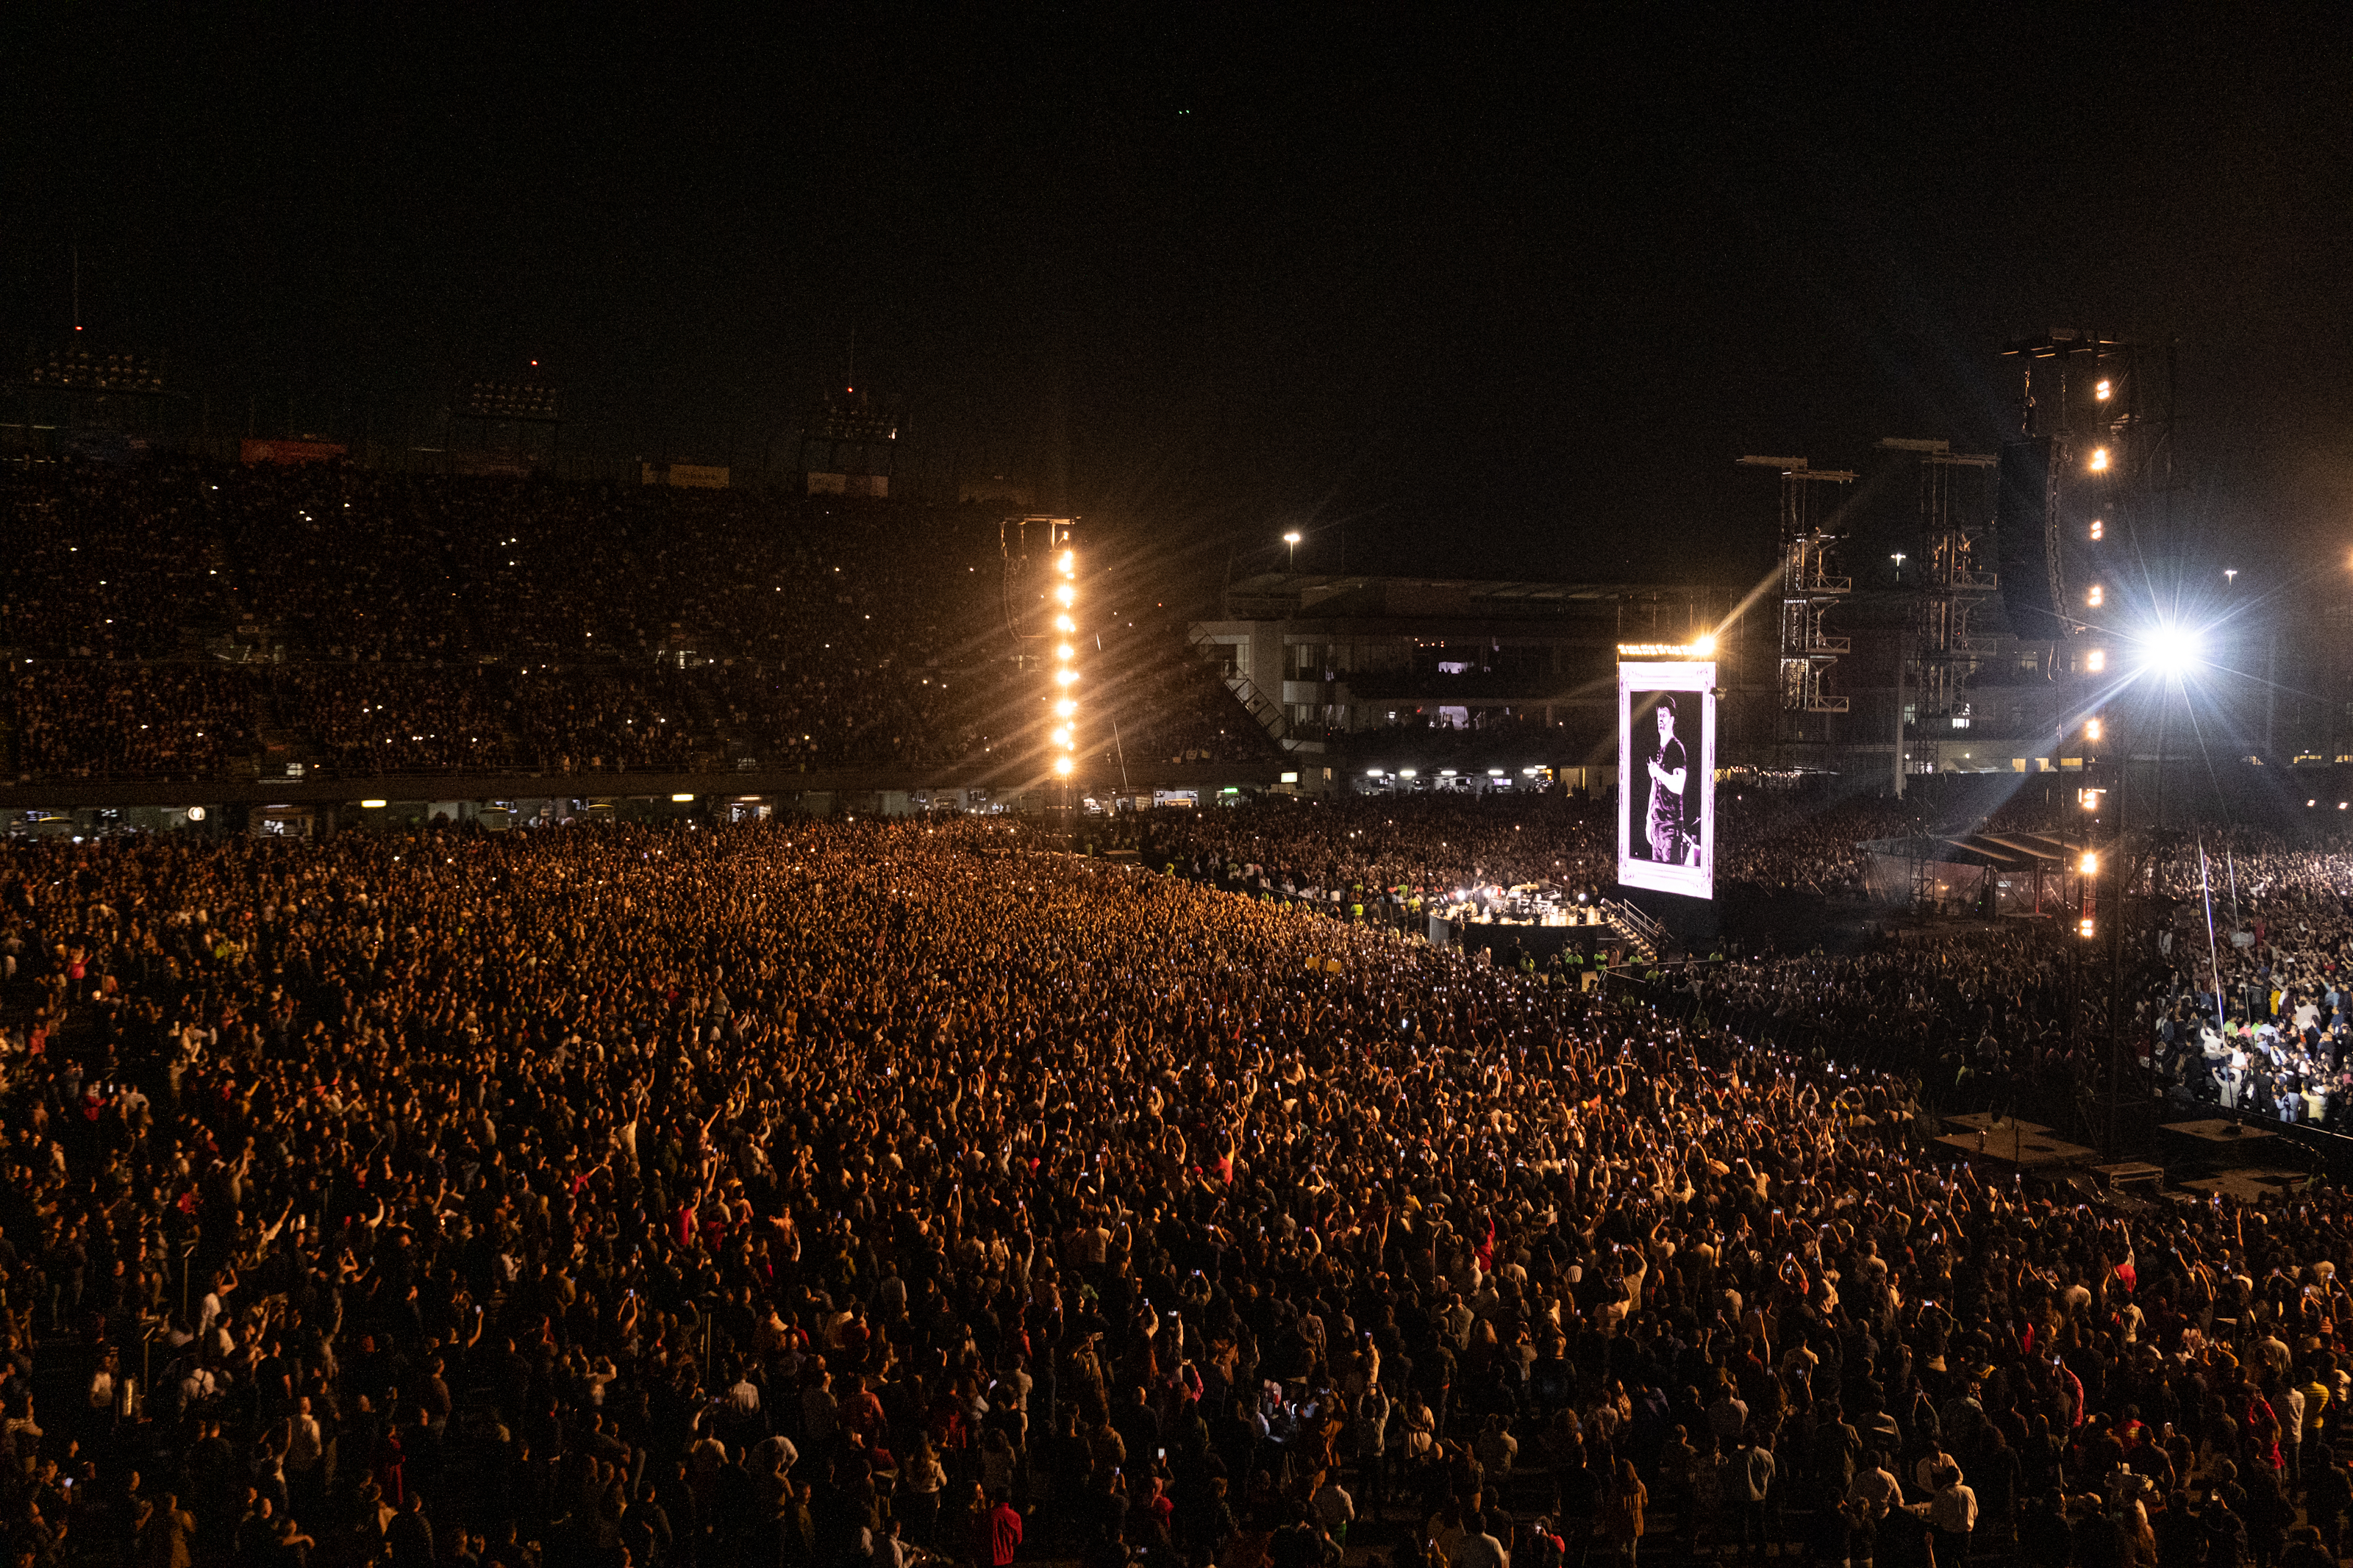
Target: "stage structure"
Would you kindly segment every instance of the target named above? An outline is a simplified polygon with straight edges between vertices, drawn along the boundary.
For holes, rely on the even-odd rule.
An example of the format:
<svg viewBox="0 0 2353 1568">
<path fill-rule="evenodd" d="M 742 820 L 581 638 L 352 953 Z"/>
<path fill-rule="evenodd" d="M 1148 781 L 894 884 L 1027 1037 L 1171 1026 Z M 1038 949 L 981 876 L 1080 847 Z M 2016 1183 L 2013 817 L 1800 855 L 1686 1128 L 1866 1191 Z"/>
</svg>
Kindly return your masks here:
<svg viewBox="0 0 2353 1568">
<path fill-rule="evenodd" d="M 1713 637 L 1684 645 L 1620 645 L 1618 669 L 1619 736 L 1618 879 L 1623 885 L 1706 900 L 1713 899 L 1716 674 Z"/>
<path fill-rule="evenodd" d="M 1815 492 L 1819 485 L 1852 483 L 1857 474 L 1849 470 L 1812 470 L 1807 458 L 1746 456 L 1736 460 L 1743 465 L 1777 468 L 1781 473 L 1779 538 L 1783 563 L 1779 668 L 1782 709 L 1794 712 L 1845 713 L 1850 699 L 1823 692 L 1823 678 L 1831 663 L 1851 649 L 1851 638 L 1826 634 L 1823 618 L 1852 589 L 1852 579 L 1830 575 L 1830 557 L 1839 537 L 1820 523 L 1816 515 Z"/>
<path fill-rule="evenodd" d="M 1952 453 L 1947 440 L 1889 438 L 1878 442 L 1880 449 L 1914 453 L 1918 458 L 1923 566 L 1915 584 L 1899 652 L 1895 790 L 1903 793 L 1906 724 L 1939 734 L 1972 728 L 1978 722 L 1967 685 L 1981 661 L 1994 650 L 1993 632 L 1980 620 L 2000 584 L 1994 566 L 1990 478 L 1999 461 L 1992 456 Z"/>
</svg>

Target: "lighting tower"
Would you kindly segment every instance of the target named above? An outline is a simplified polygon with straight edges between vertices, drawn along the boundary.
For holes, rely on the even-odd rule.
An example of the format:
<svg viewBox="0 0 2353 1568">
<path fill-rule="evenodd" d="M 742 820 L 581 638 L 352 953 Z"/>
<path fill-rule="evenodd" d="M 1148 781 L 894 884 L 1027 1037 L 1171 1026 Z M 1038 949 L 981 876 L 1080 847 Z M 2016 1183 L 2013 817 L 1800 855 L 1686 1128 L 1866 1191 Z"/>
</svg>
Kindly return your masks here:
<svg viewBox="0 0 2353 1568">
<path fill-rule="evenodd" d="M 1033 657 L 1050 671 L 1043 697 L 1050 718 L 1048 750 L 1054 776 L 1067 785 L 1073 777 L 1077 750 L 1077 566 L 1073 517 L 1030 516 L 1003 519 L 1000 525 L 1004 602 L 1008 628 L 1017 647 L 1017 662 L 1026 671 Z"/>
<path fill-rule="evenodd" d="M 1926 563 L 1915 584 L 1909 672 L 1920 721 L 1962 719 L 1962 684 L 1988 648 L 1974 619 L 1999 586 L 1999 574 L 1991 568 L 1990 513 L 1982 490 L 1998 458 L 1950 452 L 1948 441 L 1890 438 L 1876 443 L 1881 449 L 1915 453 L 1920 462 L 1921 518 Z M 1980 494 L 1962 494 L 1972 484 Z"/>
<path fill-rule="evenodd" d="M 1054 751 L 1052 765 L 1057 777 L 1068 786 L 1072 781 L 1076 755 L 1077 704 L 1075 688 L 1079 676 L 1075 662 L 1077 645 L 1075 614 L 1076 584 L 1076 559 L 1070 520 L 1057 520 L 1050 525 L 1049 544 L 1052 567 L 1050 595 L 1053 606 L 1051 621 L 1053 656 L 1050 697 L 1054 724 L 1050 736 Z"/>
<path fill-rule="evenodd" d="M 2175 534 L 2169 499 L 2173 489 L 2174 362 L 2170 345 L 2151 352 L 2130 341 L 2081 329 L 2056 328 L 2006 346 L 2003 356 L 2021 361 L 2020 435 L 2013 446 L 2042 489 L 2042 555 L 2052 611 L 2066 635 L 2116 622 L 2127 562 L 2135 597 L 2150 601 L 2128 606 L 2139 615 L 2169 613 L 2179 588 L 2181 544 Z"/>
<path fill-rule="evenodd" d="M 1736 460 L 1743 465 L 1775 468 L 1781 472 L 1780 542 L 1783 562 L 1779 666 L 1782 707 L 1786 711 L 1842 713 L 1849 710 L 1849 699 L 1822 694 L 1822 675 L 1837 658 L 1851 650 L 1851 638 L 1825 635 L 1822 617 L 1852 589 L 1851 578 L 1829 576 L 1830 554 L 1838 538 L 1815 520 L 1814 496 L 1817 485 L 1851 483 L 1857 478 L 1853 471 L 1811 469 L 1807 458 L 1746 456 Z"/>
</svg>

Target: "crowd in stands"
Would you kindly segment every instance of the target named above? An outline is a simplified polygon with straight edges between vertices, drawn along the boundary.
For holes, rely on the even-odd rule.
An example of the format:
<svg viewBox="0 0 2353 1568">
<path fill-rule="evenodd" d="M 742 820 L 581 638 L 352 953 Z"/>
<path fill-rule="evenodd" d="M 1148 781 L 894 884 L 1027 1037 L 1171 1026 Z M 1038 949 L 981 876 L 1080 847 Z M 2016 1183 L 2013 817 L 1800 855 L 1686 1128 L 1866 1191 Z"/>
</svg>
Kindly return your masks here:
<svg viewBox="0 0 2353 1568">
<path fill-rule="evenodd" d="M 1137 828 L 1136 846 L 1145 863 L 1198 879 L 1266 881 L 1297 889 L 1389 890 L 1434 895 L 1478 887 L 1538 884 L 1568 893 L 1596 891 L 1615 881 L 1615 819 L 1609 805 L 1558 791 L 1488 794 L 1440 792 L 1414 795 L 1343 795 L 1309 802 L 1274 796 L 1244 806 L 1194 813 L 1155 813 Z"/>
<path fill-rule="evenodd" d="M 33 777 L 216 777 L 296 761 L 356 776 L 374 772 L 821 769 L 964 763 L 1043 743 L 1034 618 L 1018 555 L 1009 569 L 995 511 L 899 503 L 374 472 L 322 465 L 290 468 L 165 461 L 129 468 L 78 464 L 18 467 L 0 477 L 0 510 L 17 545 L 0 563 L 0 653 L 11 661 L 0 763 Z M 1187 647 L 1175 610 L 1150 601 L 1134 571 L 1090 573 L 1082 616 L 1091 711 L 1127 716 L 1126 731 L 1100 736 L 1106 779 L 1123 756 L 1232 760 L 1272 754 L 1268 734 Z"/>
<path fill-rule="evenodd" d="M 1532 885 L 1555 894 L 1594 896 L 1615 882 L 1617 832 L 1614 803 L 1532 784 L 1525 777 L 1486 787 L 1336 795 L 1312 802 L 1274 797 L 1236 809 L 1148 820 L 1131 836 L 1146 862 L 1199 877 L 1217 872 L 1305 889 L 1402 889 L 1416 893 Z M 1918 830 L 1922 809 L 1870 796 L 1831 801 L 1753 788 L 1718 794 L 1715 876 L 1771 893 L 1800 891 L 1852 901 L 1864 893 L 1862 840 Z"/>
<path fill-rule="evenodd" d="M 1657 1555 L 1936 1563 L 2321 1565 L 2337 1561 L 2353 1501 L 2353 1299 L 2342 1279 L 2353 1211 L 2335 1187 L 2182 1205 L 2107 1199 L 1940 1159 L 1912 1083 L 1621 992 L 1597 992 L 1145 870 L 1033 849 L 1024 830 L 986 821 L 344 835 L 322 845 L 138 837 L 0 851 L 0 1520 L 16 1562 L 901 1564 L 920 1550 L 958 1563 L 1329 1564 L 1375 1547 L 1402 1568 L 1502 1568 Z"/>
<path fill-rule="evenodd" d="M 8 685 L 16 760 L 21 772 L 53 778 L 100 778 L 127 775 L 180 779 L 218 777 L 231 760 L 251 755 L 258 740 L 253 684 L 235 670 L 201 665 L 158 663 L 87 663 L 54 661 L 22 665 Z"/>
<path fill-rule="evenodd" d="M 329 766 L 351 777 L 396 772 L 495 767 L 507 757 L 505 736 L 513 709 L 482 671 L 464 667 L 420 668 L 377 665 L 329 668 L 295 665 L 256 672 L 248 679 L 281 710 L 302 716 L 301 732 L 317 744 Z"/>
<path fill-rule="evenodd" d="M 1799 792 L 1754 787 L 1719 790 L 1716 797 L 1719 829 L 1716 868 L 1718 877 L 1779 892 L 1800 891 L 1843 899 L 1859 898 L 1865 890 L 1866 853 L 1859 847 L 1864 841 L 1919 832 L 1926 824 L 1923 807 L 1876 796 L 1853 796 L 1829 805 Z"/>
</svg>

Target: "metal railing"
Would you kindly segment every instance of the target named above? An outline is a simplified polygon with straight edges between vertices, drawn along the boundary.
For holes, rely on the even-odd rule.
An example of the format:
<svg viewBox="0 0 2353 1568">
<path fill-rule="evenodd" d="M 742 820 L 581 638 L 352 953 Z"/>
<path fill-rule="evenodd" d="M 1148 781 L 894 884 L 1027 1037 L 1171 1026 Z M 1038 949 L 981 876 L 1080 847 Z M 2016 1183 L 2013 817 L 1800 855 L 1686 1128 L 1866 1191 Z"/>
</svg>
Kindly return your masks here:
<svg viewBox="0 0 2353 1568">
<path fill-rule="evenodd" d="M 1655 958 L 1662 949 L 1667 933 L 1661 924 L 1631 905 L 1621 900 L 1603 899 L 1597 903 L 1604 920 L 1620 931 L 1648 958 Z"/>
</svg>

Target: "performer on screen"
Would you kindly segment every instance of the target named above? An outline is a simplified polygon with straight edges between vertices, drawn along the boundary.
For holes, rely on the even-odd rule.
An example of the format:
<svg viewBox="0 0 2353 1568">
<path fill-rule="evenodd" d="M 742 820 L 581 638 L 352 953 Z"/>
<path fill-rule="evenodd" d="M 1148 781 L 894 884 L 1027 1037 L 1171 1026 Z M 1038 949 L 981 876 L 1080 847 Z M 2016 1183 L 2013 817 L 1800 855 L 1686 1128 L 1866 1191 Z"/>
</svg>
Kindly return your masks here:
<svg viewBox="0 0 2353 1568">
<path fill-rule="evenodd" d="M 1684 859 L 1685 790 L 1688 770 L 1685 748 L 1674 734 L 1677 713 L 1677 701 L 1672 694 L 1662 694 L 1655 705 L 1659 741 L 1658 752 L 1647 763 L 1651 783 L 1646 825 L 1651 860 L 1667 864 L 1682 864 Z"/>
</svg>

